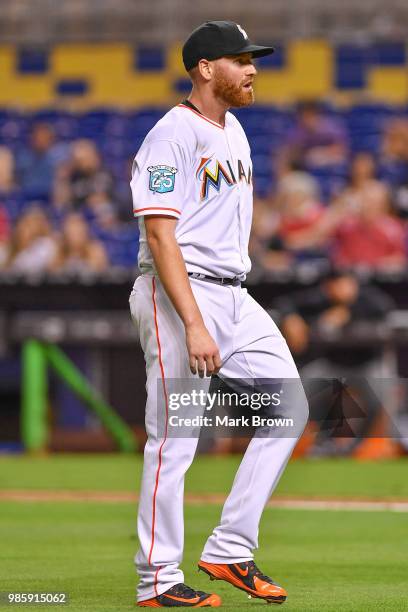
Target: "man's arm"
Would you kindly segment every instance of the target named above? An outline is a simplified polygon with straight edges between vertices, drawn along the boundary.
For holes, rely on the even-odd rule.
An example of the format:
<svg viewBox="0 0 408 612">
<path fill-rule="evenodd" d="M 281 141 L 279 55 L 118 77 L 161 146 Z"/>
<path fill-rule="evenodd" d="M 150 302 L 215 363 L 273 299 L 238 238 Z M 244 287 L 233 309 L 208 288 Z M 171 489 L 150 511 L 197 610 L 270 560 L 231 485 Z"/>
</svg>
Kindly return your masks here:
<svg viewBox="0 0 408 612">
<path fill-rule="evenodd" d="M 191 288 L 184 260 L 180 249 L 175 237 L 176 218 L 161 216 L 145 216 L 144 220 L 145 224 L 147 241 L 152 255 L 159 278 L 168 296 L 184 325 L 186 333 L 186 342 L 191 372 L 200 376 L 216 374 L 221 366 L 221 362 L 218 347 L 206 328 L 200 311 Z"/>
</svg>

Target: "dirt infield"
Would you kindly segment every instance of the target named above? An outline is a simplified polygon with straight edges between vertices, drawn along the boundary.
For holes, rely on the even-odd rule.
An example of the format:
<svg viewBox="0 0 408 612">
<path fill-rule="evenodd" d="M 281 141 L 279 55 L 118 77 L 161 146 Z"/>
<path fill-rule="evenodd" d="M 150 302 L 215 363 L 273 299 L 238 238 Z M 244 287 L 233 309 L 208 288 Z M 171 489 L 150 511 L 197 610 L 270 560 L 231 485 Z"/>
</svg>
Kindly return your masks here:
<svg viewBox="0 0 408 612">
<path fill-rule="evenodd" d="M 290 497 L 277 496 L 268 502 L 268 507 L 278 508 L 312 510 L 357 511 L 381 511 L 408 512 L 408 500 L 393 498 L 382 499 L 333 497 L 321 498 L 303 498 L 294 496 Z M 0 492 L 0 501 L 35 502 L 73 502 L 116 503 L 137 503 L 138 497 L 136 493 L 125 492 L 50 490 L 5 490 Z M 196 505 L 208 504 L 219 505 L 223 504 L 226 498 L 223 494 L 188 494 L 184 497 L 187 504 Z"/>
</svg>

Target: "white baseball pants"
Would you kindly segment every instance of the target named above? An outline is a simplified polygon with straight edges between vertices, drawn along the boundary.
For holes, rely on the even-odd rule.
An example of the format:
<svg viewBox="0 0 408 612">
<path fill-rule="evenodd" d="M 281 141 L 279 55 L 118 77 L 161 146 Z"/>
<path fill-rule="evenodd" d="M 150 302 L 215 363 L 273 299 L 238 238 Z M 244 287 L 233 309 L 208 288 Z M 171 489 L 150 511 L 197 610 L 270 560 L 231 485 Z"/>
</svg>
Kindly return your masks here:
<svg viewBox="0 0 408 612">
<path fill-rule="evenodd" d="M 138 533 L 140 545 L 135 561 L 140 580 L 137 593 L 139 602 L 159 595 L 184 579 L 180 564 L 182 560 L 184 537 L 183 500 L 185 474 L 194 459 L 198 438 L 157 437 L 157 409 L 168 415 L 168 403 L 166 395 L 166 378 L 191 378 L 183 323 L 174 309 L 158 278 L 143 274 L 137 278 L 130 299 L 131 314 L 139 332 L 146 363 L 147 381 L 146 428 L 148 437 L 144 452 L 144 464 L 138 515 Z M 298 379 L 298 372 L 286 343 L 275 323 L 256 301 L 242 287 L 224 286 L 190 278 L 192 289 L 208 330 L 218 345 L 223 366 L 218 375 L 222 378 L 239 378 L 254 379 L 289 378 Z M 225 503 L 220 522 L 206 542 L 200 559 L 215 563 L 231 563 L 253 559 L 253 551 L 258 545 L 258 530 L 262 512 L 288 461 L 299 436 L 298 432 L 295 437 L 254 437 L 249 444 L 236 475 L 231 491 Z M 303 392 L 295 413 L 302 422 L 300 430 L 306 425 L 308 414 L 307 402 Z"/>
</svg>

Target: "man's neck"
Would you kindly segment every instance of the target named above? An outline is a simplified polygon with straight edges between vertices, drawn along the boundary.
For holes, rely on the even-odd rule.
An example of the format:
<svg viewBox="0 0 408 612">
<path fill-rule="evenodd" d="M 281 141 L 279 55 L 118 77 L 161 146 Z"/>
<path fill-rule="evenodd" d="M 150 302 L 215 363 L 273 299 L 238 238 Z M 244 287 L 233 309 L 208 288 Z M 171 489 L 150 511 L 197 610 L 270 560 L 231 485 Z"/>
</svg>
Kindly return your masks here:
<svg viewBox="0 0 408 612">
<path fill-rule="evenodd" d="M 191 94 L 187 98 L 190 103 L 194 105 L 197 109 L 202 114 L 207 118 L 223 126 L 225 125 L 225 116 L 228 108 L 217 100 L 213 98 L 211 99 L 207 99 L 206 96 L 201 95 L 193 90 Z"/>
</svg>

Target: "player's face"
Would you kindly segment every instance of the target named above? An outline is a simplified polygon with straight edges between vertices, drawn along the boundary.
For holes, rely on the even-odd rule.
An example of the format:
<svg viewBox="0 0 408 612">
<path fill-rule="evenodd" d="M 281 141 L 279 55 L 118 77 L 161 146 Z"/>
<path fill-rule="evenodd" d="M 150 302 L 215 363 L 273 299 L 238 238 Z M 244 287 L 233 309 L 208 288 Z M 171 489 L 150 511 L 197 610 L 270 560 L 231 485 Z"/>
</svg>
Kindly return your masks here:
<svg viewBox="0 0 408 612">
<path fill-rule="evenodd" d="M 253 81 L 257 72 L 250 53 L 246 53 L 236 56 L 226 56 L 214 61 L 213 92 L 215 96 L 225 102 L 227 106 L 236 108 L 250 105 L 255 101 L 253 86 Z"/>
</svg>

